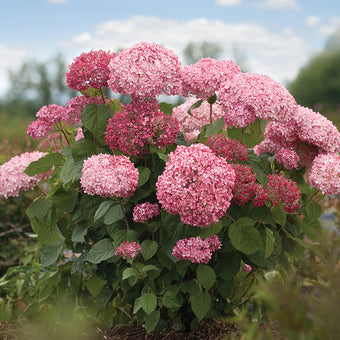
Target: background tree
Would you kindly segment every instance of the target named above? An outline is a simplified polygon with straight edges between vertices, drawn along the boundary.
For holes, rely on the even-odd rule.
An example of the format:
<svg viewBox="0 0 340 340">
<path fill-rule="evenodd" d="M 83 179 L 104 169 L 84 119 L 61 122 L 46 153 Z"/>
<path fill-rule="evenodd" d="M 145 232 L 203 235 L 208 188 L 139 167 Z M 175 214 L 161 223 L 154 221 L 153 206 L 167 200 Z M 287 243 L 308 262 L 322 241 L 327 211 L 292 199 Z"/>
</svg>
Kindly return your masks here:
<svg viewBox="0 0 340 340">
<path fill-rule="evenodd" d="M 186 46 L 184 50 L 184 54 L 185 62 L 188 64 L 192 64 L 203 58 L 205 58 L 209 57 L 214 59 L 218 59 L 221 55 L 223 51 L 223 49 L 217 44 L 205 41 L 201 43 L 197 43 L 191 42 Z"/>
</svg>

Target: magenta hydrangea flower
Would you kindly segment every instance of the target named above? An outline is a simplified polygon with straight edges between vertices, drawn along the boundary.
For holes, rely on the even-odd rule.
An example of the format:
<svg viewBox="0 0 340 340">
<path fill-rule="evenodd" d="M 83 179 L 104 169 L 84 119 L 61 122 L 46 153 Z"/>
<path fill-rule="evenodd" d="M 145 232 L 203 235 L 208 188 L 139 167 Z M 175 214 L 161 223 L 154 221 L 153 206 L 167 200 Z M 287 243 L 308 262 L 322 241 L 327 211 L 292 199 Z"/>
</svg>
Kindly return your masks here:
<svg viewBox="0 0 340 340">
<path fill-rule="evenodd" d="M 100 50 L 96 51 L 92 50 L 89 52 L 84 52 L 79 56 L 75 58 L 73 62 L 69 67 L 69 72 L 66 73 L 66 79 L 67 85 L 71 88 L 75 90 L 82 91 L 86 90 L 90 87 L 97 89 L 108 86 L 109 72 L 108 66 L 111 60 L 115 58 L 116 54 L 112 52 Z"/>
<path fill-rule="evenodd" d="M 254 73 L 239 73 L 229 80 L 222 84 L 218 92 L 218 97 L 222 106 L 226 113 L 225 117 L 225 121 L 228 126 L 244 127 L 253 122 L 258 118 L 284 122 L 289 122 L 297 109 L 297 105 L 294 97 L 290 94 L 286 88 L 276 81 L 267 76 Z"/>
<path fill-rule="evenodd" d="M 204 58 L 193 64 L 185 66 L 182 71 L 182 93 L 183 97 L 194 96 L 198 98 L 207 99 L 215 94 L 215 92 L 219 90 L 220 84 L 228 79 L 241 72 L 240 67 L 231 60 L 226 61 L 226 60 L 219 61 L 209 58 Z"/>
<path fill-rule="evenodd" d="M 248 158 L 248 150 L 246 145 L 236 140 L 230 138 L 224 135 L 218 134 L 214 134 L 207 139 L 206 145 L 209 146 L 214 153 L 219 156 L 222 157 L 231 162 L 246 161 Z"/>
<path fill-rule="evenodd" d="M 71 99 L 71 100 L 66 103 L 65 107 L 65 111 L 61 119 L 69 125 L 80 124 L 81 122 L 81 114 L 84 108 L 89 104 L 96 104 L 98 105 L 103 103 L 103 99 L 100 97 L 88 97 L 81 95 Z"/>
<path fill-rule="evenodd" d="M 295 182 L 289 179 L 286 179 L 282 174 L 278 175 L 274 174 L 275 175 L 268 175 L 267 193 L 267 197 L 270 202 L 275 206 L 277 205 L 282 206 L 284 211 L 288 213 L 294 213 L 298 209 L 300 196 L 301 193 L 299 188 Z"/>
<path fill-rule="evenodd" d="M 18 197 L 21 191 L 26 191 L 30 190 L 36 186 L 41 180 L 49 178 L 52 170 L 47 172 L 35 175 L 31 177 L 24 173 L 25 170 L 30 163 L 38 160 L 47 154 L 43 152 L 36 151 L 34 152 L 27 152 L 20 155 L 12 158 L 7 162 L 0 166 L 0 196 L 1 196 L 7 199 L 9 197 Z"/>
<path fill-rule="evenodd" d="M 336 153 L 340 152 L 340 133 L 334 124 L 324 116 L 310 109 L 305 107 L 299 106 L 297 112 L 294 117 L 295 122 L 298 128 L 297 129 L 298 137 L 303 141 L 309 144 L 317 146 L 321 152 L 326 153 Z"/>
<path fill-rule="evenodd" d="M 188 142 L 193 139 L 197 138 L 203 126 L 210 123 L 210 105 L 207 101 L 203 101 L 199 108 L 191 110 L 191 115 L 188 114 L 188 111 L 191 106 L 199 100 L 195 98 L 189 98 L 182 104 L 174 108 L 173 111 L 172 117 L 175 117 L 179 121 L 180 130 L 184 135 L 186 141 Z M 215 102 L 212 107 L 212 120 L 213 122 L 220 118 L 224 116 L 224 112 L 220 105 Z"/>
<path fill-rule="evenodd" d="M 256 191 L 255 192 L 255 196 L 252 200 L 254 207 L 260 207 L 264 205 L 268 198 L 267 195 L 267 189 L 263 188 L 263 186 L 259 183 L 257 183 Z"/>
<path fill-rule="evenodd" d="M 99 195 L 104 197 L 113 196 L 126 198 L 133 195 L 137 187 L 139 174 L 133 163 L 127 157 L 122 155 L 120 156 L 105 154 L 98 154 L 90 157 L 83 162 L 82 175 L 80 182 L 85 193 L 91 195 Z"/>
<path fill-rule="evenodd" d="M 188 260 L 194 263 L 207 263 L 210 261 L 213 251 L 214 253 L 217 249 L 221 249 L 221 243 L 216 235 L 209 237 L 205 239 L 201 239 L 201 237 L 193 237 L 186 239 L 182 239 L 178 241 L 172 251 L 172 255 L 180 260 Z"/>
<path fill-rule="evenodd" d="M 110 71 L 109 86 L 113 92 L 118 92 L 122 94 L 129 94 L 133 97 L 141 98 L 146 97 L 153 98 L 164 93 L 170 95 L 175 95 L 180 93 L 181 85 L 181 64 L 178 57 L 174 52 L 155 43 L 140 42 L 126 49 L 125 49 L 114 59 L 110 62 L 109 67 Z"/>
<path fill-rule="evenodd" d="M 143 252 L 139 243 L 126 241 L 125 242 L 121 244 L 117 247 L 115 251 L 115 255 L 118 255 L 124 259 L 128 260 L 132 259 L 138 255 L 138 254 Z"/>
<path fill-rule="evenodd" d="M 179 215 L 183 222 L 194 226 L 205 227 L 218 222 L 220 218 L 224 215 L 229 207 L 232 196 L 232 191 L 235 180 L 235 172 L 225 159 L 217 156 L 212 152 L 210 148 L 202 144 L 194 144 L 189 147 L 183 146 L 178 146 L 174 152 L 170 153 L 169 160 L 166 164 L 163 174 L 159 176 L 156 184 L 157 188 L 157 197 L 162 207 L 169 213 L 175 215 Z"/>
<path fill-rule="evenodd" d="M 156 145 L 161 148 L 165 148 L 168 144 L 173 144 L 177 136 L 179 129 L 178 123 L 176 119 L 169 116 L 165 116 L 160 110 L 157 102 L 146 101 L 142 102 L 135 102 L 131 104 L 127 104 L 121 111 L 116 113 L 113 117 L 109 119 L 105 136 L 106 142 L 113 151 L 118 149 L 129 155 L 133 155 L 138 159 L 147 153 L 149 149 L 149 145 Z"/>
<path fill-rule="evenodd" d="M 158 203 L 153 204 L 149 202 L 144 202 L 146 203 L 141 203 L 136 205 L 133 210 L 133 219 L 135 222 L 144 223 L 151 219 L 151 218 L 155 217 L 160 214 L 160 209 Z"/>
<path fill-rule="evenodd" d="M 277 152 L 275 156 L 277 162 L 282 164 L 286 169 L 291 169 L 298 168 L 299 166 L 299 159 L 300 161 L 298 154 L 293 150 L 285 148 L 280 148 L 278 152 Z"/>
<path fill-rule="evenodd" d="M 336 194 L 340 194 L 340 157 L 338 154 L 331 153 L 327 154 L 321 154 L 316 157 L 313 162 L 312 167 L 310 171 L 309 176 L 310 183 L 324 194 L 329 195 Z"/>
<path fill-rule="evenodd" d="M 61 121 L 65 114 L 65 108 L 61 106 L 54 104 L 50 104 L 52 105 L 47 105 L 42 107 L 35 115 L 39 118 L 35 121 L 34 121 L 28 126 L 27 133 L 29 135 L 34 139 L 40 139 L 47 136 L 49 133 L 53 132 L 53 125 Z"/>
</svg>

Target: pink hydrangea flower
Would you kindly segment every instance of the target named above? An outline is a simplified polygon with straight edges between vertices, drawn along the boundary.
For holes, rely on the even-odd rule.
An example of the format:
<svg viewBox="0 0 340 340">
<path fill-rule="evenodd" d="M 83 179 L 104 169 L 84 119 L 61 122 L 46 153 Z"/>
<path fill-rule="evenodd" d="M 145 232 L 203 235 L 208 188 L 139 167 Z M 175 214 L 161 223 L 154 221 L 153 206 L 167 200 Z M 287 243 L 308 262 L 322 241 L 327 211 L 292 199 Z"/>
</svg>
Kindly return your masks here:
<svg viewBox="0 0 340 340">
<path fill-rule="evenodd" d="M 297 130 L 298 136 L 301 140 L 309 144 L 317 146 L 321 152 L 326 153 L 336 153 L 340 152 L 340 133 L 334 124 L 324 116 L 310 109 L 305 107 L 299 106 L 297 112 L 294 117 L 295 122 L 298 128 Z"/>
<path fill-rule="evenodd" d="M 91 195 L 99 195 L 104 197 L 113 196 L 126 198 L 132 196 L 137 187 L 139 174 L 133 163 L 125 156 L 118 156 L 106 154 L 98 154 L 90 157 L 83 162 L 82 175 L 80 182 L 85 193 Z"/>
<path fill-rule="evenodd" d="M 203 58 L 194 64 L 188 65 L 183 68 L 182 75 L 182 93 L 183 97 L 194 96 L 198 98 L 207 99 L 215 94 L 215 93 L 219 88 L 221 83 L 237 74 L 241 72 L 239 66 L 230 60 L 226 61 L 226 60 L 219 61 L 209 58 Z"/>
<path fill-rule="evenodd" d="M 30 190 L 36 186 L 41 180 L 49 178 L 52 170 L 31 177 L 24 173 L 25 170 L 30 163 L 38 160 L 42 157 L 46 155 L 46 153 L 37 151 L 33 152 L 27 152 L 20 155 L 12 158 L 7 162 L 0 166 L 0 196 L 1 196 L 7 199 L 9 197 L 18 197 L 21 191 L 26 191 Z"/>
<path fill-rule="evenodd" d="M 121 245 L 117 247 L 115 251 L 115 255 L 118 255 L 124 259 L 130 260 L 137 256 L 140 253 L 142 253 L 142 250 L 140 244 L 133 242 L 125 241 L 124 243 L 120 244 Z"/>
<path fill-rule="evenodd" d="M 222 106 L 226 113 L 225 117 L 225 121 L 228 126 L 233 126 L 244 127 L 256 120 L 256 118 L 278 121 L 288 123 L 292 118 L 297 109 L 297 105 L 294 97 L 290 94 L 286 88 L 276 81 L 267 76 L 254 73 L 239 73 L 229 80 L 222 84 L 218 93 L 218 97 Z"/>
<path fill-rule="evenodd" d="M 135 222 L 144 223 L 151 219 L 151 218 L 155 217 L 160 214 L 160 209 L 158 203 L 153 204 L 149 202 L 144 202 L 146 203 L 141 203 L 136 205 L 133 210 L 133 219 Z"/>
<path fill-rule="evenodd" d="M 232 196 L 232 191 L 235 180 L 235 172 L 225 159 L 217 156 L 212 152 L 210 148 L 202 144 L 194 144 L 189 147 L 182 146 L 178 146 L 174 152 L 169 154 L 169 160 L 166 164 L 163 174 L 159 176 L 156 184 L 158 201 L 167 212 L 174 215 L 179 215 L 183 222 L 194 226 L 205 227 L 217 222 L 226 212 L 229 207 Z"/>
<path fill-rule="evenodd" d="M 269 139 L 281 147 L 294 149 L 300 141 L 297 130 L 299 130 L 297 126 L 293 121 L 287 124 L 281 123 L 283 122 L 270 121 L 266 126 L 264 134 L 265 139 Z"/>
<path fill-rule="evenodd" d="M 263 188 L 263 186 L 259 183 L 257 183 L 256 191 L 255 192 L 255 196 L 252 200 L 254 207 L 260 207 L 264 205 L 268 198 L 267 195 L 267 189 Z"/>
<path fill-rule="evenodd" d="M 89 52 L 84 52 L 79 56 L 75 58 L 73 62 L 69 67 L 69 71 L 66 75 L 66 79 L 67 85 L 71 88 L 75 90 L 82 91 L 86 90 L 90 87 L 98 89 L 108 86 L 109 72 L 108 66 L 110 61 L 115 58 L 116 54 L 112 52 L 100 50 L 96 51 L 92 50 Z"/>
<path fill-rule="evenodd" d="M 299 206 L 300 193 L 300 189 L 294 181 L 287 179 L 282 175 L 268 175 L 267 193 L 267 197 L 270 202 L 274 205 L 279 205 L 283 207 L 283 210 L 289 213 L 294 213 Z"/>
<path fill-rule="evenodd" d="M 84 136 L 83 131 L 81 127 L 78 127 L 76 136 L 75 137 L 75 141 L 77 141 L 84 138 Z"/>
<path fill-rule="evenodd" d="M 143 102 L 135 102 L 131 104 L 127 104 L 121 111 L 116 113 L 113 117 L 109 119 L 105 136 L 106 142 L 113 151 L 118 149 L 129 155 L 139 158 L 148 152 L 149 145 L 156 145 L 161 148 L 165 148 L 168 144 L 173 144 L 177 136 L 179 129 L 177 119 L 165 115 L 160 111 L 157 102 L 145 101 Z"/>
<path fill-rule="evenodd" d="M 186 141 L 188 142 L 198 136 L 203 126 L 210 123 L 210 105 L 207 101 L 203 101 L 199 108 L 191 110 L 191 117 L 188 113 L 189 108 L 200 99 L 193 98 L 189 98 L 182 104 L 174 108 L 173 111 L 172 117 L 175 117 L 179 121 L 180 130 L 184 135 Z M 224 112 L 220 105 L 215 102 L 212 107 L 212 120 L 213 122 L 220 118 L 224 116 Z"/>
<path fill-rule="evenodd" d="M 265 139 L 253 147 L 253 150 L 255 154 L 257 156 L 263 153 L 267 153 L 275 154 L 281 147 L 281 145 L 275 142 L 270 139 Z"/>
<path fill-rule="evenodd" d="M 66 105 L 65 107 L 65 111 L 61 119 L 69 125 L 80 124 L 81 122 L 81 114 L 84 108 L 89 104 L 96 104 L 98 105 L 103 103 L 103 99 L 100 97 L 88 97 L 81 95 L 71 99 Z"/>
<path fill-rule="evenodd" d="M 110 62 L 109 66 L 110 72 L 109 86 L 113 92 L 118 92 L 122 94 L 129 94 L 133 97 L 141 98 L 146 97 L 153 98 L 164 93 L 170 95 L 175 95 L 180 93 L 181 85 L 181 64 L 178 57 L 174 52 L 155 43 L 141 42 L 121 51 L 118 56 Z"/>
<path fill-rule="evenodd" d="M 241 160 L 246 161 L 248 158 L 248 151 L 247 146 L 240 142 L 236 140 L 230 138 L 224 135 L 218 134 L 214 134 L 207 139 L 206 145 L 209 146 L 214 153 L 219 156 L 222 157 L 231 162 L 237 162 Z"/>
<path fill-rule="evenodd" d="M 201 237 L 193 237 L 186 239 L 182 239 L 178 241 L 172 251 L 172 255 L 180 260 L 188 260 L 194 263 L 207 263 L 210 261 L 213 251 L 214 253 L 217 249 L 221 249 L 221 243 L 216 235 L 209 237 L 205 239 L 201 239 Z"/>
<path fill-rule="evenodd" d="M 257 190 L 256 176 L 251 170 L 251 166 L 249 165 L 237 164 L 233 164 L 232 166 L 235 172 L 236 177 L 235 180 L 235 184 L 233 190 L 233 196 L 232 200 L 238 205 L 242 206 L 246 204 L 255 194 Z"/>
<path fill-rule="evenodd" d="M 278 152 L 276 154 L 276 160 L 277 162 L 282 164 L 286 169 L 291 169 L 298 168 L 299 166 L 299 157 L 297 153 L 293 150 L 285 148 L 280 148 Z"/>
<path fill-rule="evenodd" d="M 330 153 L 328 154 L 321 154 L 316 157 L 313 162 L 312 167 L 310 171 L 309 176 L 310 183 L 324 194 L 329 195 L 336 194 L 340 194 L 340 156 L 337 154 Z"/>
<path fill-rule="evenodd" d="M 54 104 L 50 104 L 52 105 L 47 105 L 42 107 L 36 114 L 39 120 L 34 121 L 28 126 L 27 133 L 29 135 L 34 139 L 40 139 L 46 136 L 53 131 L 53 125 L 61 121 L 65 114 L 65 108 L 61 106 Z"/>
</svg>

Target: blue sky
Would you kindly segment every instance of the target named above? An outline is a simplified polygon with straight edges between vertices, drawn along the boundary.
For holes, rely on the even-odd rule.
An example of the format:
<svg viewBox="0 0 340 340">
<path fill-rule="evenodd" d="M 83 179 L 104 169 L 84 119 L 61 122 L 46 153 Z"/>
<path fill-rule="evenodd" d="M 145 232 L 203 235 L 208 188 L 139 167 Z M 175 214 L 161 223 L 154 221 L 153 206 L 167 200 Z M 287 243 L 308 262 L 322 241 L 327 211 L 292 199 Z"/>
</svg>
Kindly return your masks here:
<svg viewBox="0 0 340 340">
<path fill-rule="evenodd" d="M 253 72 L 266 74 L 283 83 L 295 78 L 299 69 L 315 54 L 322 50 L 327 39 L 340 25 L 340 0 L 174 0 L 168 1 L 146 0 L 23 0 L 12 0 L 1 3 L 0 40 L 0 95 L 5 93 L 8 85 L 7 76 L 7 69 L 16 70 L 24 60 L 33 59 L 44 61 L 61 52 L 68 64 L 81 52 L 93 49 L 102 49 L 114 51 L 119 48 L 130 46 L 139 41 L 154 41 L 174 50 L 183 59 L 182 53 L 187 43 L 208 41 L 218 44 L 223 48 L 222 59 L 235 59 L 235 50 L 240 51 L 245 58 L 248 69 Z"/>
</svg>

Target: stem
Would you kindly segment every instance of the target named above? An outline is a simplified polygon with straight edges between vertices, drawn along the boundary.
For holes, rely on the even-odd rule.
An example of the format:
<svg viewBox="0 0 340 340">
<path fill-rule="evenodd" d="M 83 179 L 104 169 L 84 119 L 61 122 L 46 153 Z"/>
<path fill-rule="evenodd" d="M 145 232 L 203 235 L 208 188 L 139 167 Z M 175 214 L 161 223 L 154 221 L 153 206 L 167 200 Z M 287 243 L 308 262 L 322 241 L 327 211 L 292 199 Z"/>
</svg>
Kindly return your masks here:
<svg viewBox="0 0 340 340">
<path fill-rule="evenodd" d="M 240 138 L 240 142 L 242 143 L 243 136 L 245 132 L 246 127 L 243 127 L 242 130 Z"/>
<path fill-rule="evenodd" d="M 136 265 L 132 262 L 131 265 L 132 263 L 132 265 L 136 270 L 141 277 L 144 283 L 147 288 L 149 294 L 151 291 L 151 290 L 149 286 L 146 282 L 144 278 L 139 270 Z"/>
<path fill-rule="evenodd" d="M 210 124 L 214 123 L 213 122 L 212 118 L 212 114 L 213 104 L 210 104 Z"/>
<path fill-rule="evenodd" d="M 260 221 L 258 221 L 258 226 L 260 226 L 261 222 L 262 224 L 265 218 L 269 213 L 271 209 L 273 206 L 273 204 L 271 204 L 269 208 L 268 206 L 268 209 Z"/>
<path fill-rule="evenodd" d="M 105 103 L 105 98 L 102 87 L 100 88 L 101 94 L 101 95 L 104 105 Z"/>
<path fill-rule="evenodd" d="M 235 298 L 237 294 L 243 285 L 243 283 L 247 280 L 249 276 L 253 275 L 253 271 L 250 271 L 245 277 L 239 284 L 235 290 L 230 300 L 232 303 Z M 243 298 L 249 290 L 255 279 L 256 273 L 255 271 L 255 274 L 251 282 L 245 292 L 245 293 L 240 297 Z"/>
<path fill-rule="evenodd" d="M 57 124 L 59 131 L 60 132 L 62 133 L 65 139 L 68 146 L 70 146 L 70 143 L 67 136 L 60 123 L 60 120 Z"/>
<path fill-rule="evenodd" d="M 44 189 L 39 186 L 39 184 L 36 185 L 36 186 L 40 192 L 42 192 L 46 197 L 48 194 Z"/>
<path fill-rule="evenodd" d="M 314 196 L 315 197 L 319 192 L 320 191 L 316 191 L 313 195 L 311 195 L 307 201 L 296 211 L 296 214 L 298 214 L 304 209 L 308 202 L 312 200 Z"/>
<path fill-rule="evenodd" d="M 122 212 L 124 216 L 124 220 L 126 224 L 127 228 L 128 231 L 130 228 L 126 215 L 124 207 L 121 201 L 119 199 L 119 202 Z"/>
</svg>

